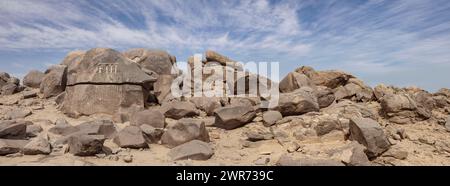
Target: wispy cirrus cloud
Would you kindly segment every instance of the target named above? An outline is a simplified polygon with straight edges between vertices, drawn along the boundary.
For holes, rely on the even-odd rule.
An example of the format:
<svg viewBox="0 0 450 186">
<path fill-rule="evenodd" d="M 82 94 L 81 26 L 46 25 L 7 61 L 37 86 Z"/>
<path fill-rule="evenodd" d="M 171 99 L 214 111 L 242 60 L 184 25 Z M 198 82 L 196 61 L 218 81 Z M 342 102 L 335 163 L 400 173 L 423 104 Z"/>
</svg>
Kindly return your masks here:
<svg viewBox="0 0 450 186">
<path fill-rule="evenodd" d="M 439 87 L 450 87 L 450 82 L 435 80 L 445 78 L 450 80 L 450 73 L 443 73 L 450 69 L 450 3 L 446 0 L 358 0 L 354 1 L 330 0 L 324 1 L 306 0 L 284 1 L 262 0 L 247 1 L 229 0 L 225 1 L 207 0 L 163 0 L 85 1 L 27 0 L 16 1 L 2 0 L 0 7 L 0 68 L 11 69 L 6 63 L 17 62 L 39 64 L 41 68 L 45 68 L 45 63 L 57 63 L 58 59 L 39 56 L 39 52 L 52 56 L 63 56 L 68 50 L 98 47 L 109 47 L 122 50 L 133 47 L 160 48 L 168 50 L 182 60 L 194 53 L 209 49 L 217 50 L 242 61 L 280 61 L 282 75 L 301 65 L 310 65 L 319 69 L 341 69 L 355 74 L 372 85 L 382 82 L 402 86 L 415 84 L 433 91 Z M 17 54 L 24 55 L 23 60 L 18 58 Z M 422 73 L 418 76 L 409 75 L 412 73 Z"/>
</svg>

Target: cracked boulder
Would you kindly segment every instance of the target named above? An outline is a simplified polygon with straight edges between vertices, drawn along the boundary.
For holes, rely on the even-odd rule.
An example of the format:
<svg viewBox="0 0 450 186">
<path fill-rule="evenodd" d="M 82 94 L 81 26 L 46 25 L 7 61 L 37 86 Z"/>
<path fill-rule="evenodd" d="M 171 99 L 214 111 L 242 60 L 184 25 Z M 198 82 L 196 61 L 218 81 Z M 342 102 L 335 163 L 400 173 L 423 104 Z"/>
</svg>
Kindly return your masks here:
<svg viewBox="0 0 450 186">
<path fill-rule="evenodd" d="M 143 72 L 136 63 L 128 59 L 119 52 L 111 49 L 100 48 L 96 48 L 88 51 L 84 54 L 76 69 L 73 70 L 77 73 L 70 73 L 68 79 L 66 93 L 62 107 L 62 111 L 70 116 L 77 117 L 81 115 L 104 114 L 108 114 L 113 115 L 117 113 L 127 113 L 128 110 L 133 110 L 137 107 L 143 109 L 148 96 L 148 90 L 153 82 L 157 79 Z"/>
</svg>

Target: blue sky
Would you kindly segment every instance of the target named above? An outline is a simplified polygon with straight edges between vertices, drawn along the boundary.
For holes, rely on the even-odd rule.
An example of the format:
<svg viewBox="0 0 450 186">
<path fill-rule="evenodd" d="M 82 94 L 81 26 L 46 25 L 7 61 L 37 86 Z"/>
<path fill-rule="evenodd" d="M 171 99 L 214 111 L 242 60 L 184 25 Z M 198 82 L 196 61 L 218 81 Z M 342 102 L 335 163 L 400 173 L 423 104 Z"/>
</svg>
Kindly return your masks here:
<svg viewBox="0 0 450 186">
<path fill-rule="evenodd" d="M 381 83 L 389 85 L 404 86 L 416 85 L 430 91 L 435 91 L 442 87 L 450 88 L 450 1 L 446 0 L 295 0 L 291 1 L 251 0 L 186 0 L 182 1 L 168 0 L 129 1 L 109 0 L 84 1 L 52 0 L 0 0 L 0 71 L 6 71 L 17 76 L 22 76 L 32 69 L 45 70 L 49 65 L 59 63 L 70 50 L 85 50 L 95 47 L 106 47 L 122 50 L 137 47 L 164 49 L 177 56 L 178 61 L 185 61 L 190 55 L 212 49 L 241 61 L 280 61 L 280 72 L 282 76 L 302 65 L 308 65 L 320 70 L 333 69 L 344 70 L 357 76 L 372 86 Z"/>
</svg>

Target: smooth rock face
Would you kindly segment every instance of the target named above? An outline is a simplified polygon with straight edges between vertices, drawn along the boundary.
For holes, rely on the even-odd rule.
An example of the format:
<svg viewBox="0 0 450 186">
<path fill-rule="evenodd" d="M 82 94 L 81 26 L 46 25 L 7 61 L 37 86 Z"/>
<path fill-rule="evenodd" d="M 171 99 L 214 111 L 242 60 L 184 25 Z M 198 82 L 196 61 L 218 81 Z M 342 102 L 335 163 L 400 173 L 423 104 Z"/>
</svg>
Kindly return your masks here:
<svg viewBox="0 0 450 186">
<path fill-rule="evenodd" d="M 144 124 L 149 125 L 156 128 L 164 128 L 165 124 L 165 117 L 160 111 L 156 110 L 146 110 L 135 113 L 133 116 L 132 116 L 130 121 L 130 125 L 139 126 L 140 126 Z"/>
<path fill-rule="evenodd" d="M 358 141 L 362 145 L 366 146 L 367 150 L 366 153 L 369 158 L 375 157 L 379 155 L 388 150 L 391 144 L 390 144 L 381 127 L 377 122 L 371 119 L 367 118 L 354 118 L 350 120 L 349 130 L 350 132 L 350 139 Z"/>
<path fill-rule="evenodd" d="M 101 153 L 103 148 L 103 144 L 105 139 L 103 135 L 92 135 L 81 134 L 77 135 L 72 135 L 69 139 L 69 153 L 73 154 L 77 156 L 92 156 L 96 154 Z"/>
<path fill-rule="evenodd" d="M 32 139 L 28 144 L 24 146 L 23 151 L 25 155 L 29 155 L 46 154 L 50 154 L 51 152 L 51 147 L 49 142 L 48 141 L 48 136 L 46 135 L 42 135 Z"/>
<path fill-rule="evenodd" d="M 23 79 L 23 84 L 28 87 L 35 88 L 40 88 L 40 85 L 43 80 L 45 76 L 46 75 L 42 72 L 35 70 L 31 70 Z"/>
<path fill-rule="evenodd" d="M 301 88 L 302 89 L 297 89 L 296 91 L 289 93 L 281 93 L 279 97 L 279 101 L 278 105 L 274 108 L 274 110 L 278 110 L 283 116 L 298 115 L 300 115 L 308 112 L 319 111 L 319 106 L 317 101 L 317 97 L 311 92 L 313 91 L 309 89 L 305 89 Z"/>
<path fill-rule="evenodd" d="M 24 139 L 26 136 L 26 130 L 27 126 L 25 122 L 18 122 L 14 121 L 8 122 L 1 122 L 0 120 L 0 138 L 9 139 Z"/>
<path fill-rule="evenodd" d="M 263 116 L 263 121 L 265 126 L 271 126 L 275 124 L 278 120 L 282 119 L 282 114 L 280 112 L 276 111 L 266 111 L 268 112 L 264 112 L 262 118 Z"/>
<path fill-rule="evenodd" d="M 0 156 L 17 153 L 18 152 L 22 151 L 23 147 L 30 141 L 26 140 L 18 140 L 4 139 L 0 139 Z"/>
<path fill-rule="evenodd" d="M 256 117 L 256 113 L 253 107 L 245 106 L 235 106 L 231 105 L 229 106 L 223 107 L 215 110 L 215 121 L 214 125 L 217 127 L 229 130 L 237 128 L 242 126 L 250 122 Z"/>
<path fill-rule="evenodd" d="M 113 141 L 119 146 L 123 148 L 147 148 L 148 146 L 142 132 L 140 128 L 136 126 L 127 126 L 119 132 L 116 136 Z"/>
<path fill-rule="evenodd" d="M 165 103 L 162 105 L 162 109 L 164 113 L 165 117 L 171 118 L 174 119 L 180 119 L 184 117 L 189 117 L 198 116 L 199 114 L 194 104 L 190 102 L 172 101 L 174 102 L 169 102 Z"/>
<path fill-rule="evenodd" d="M 212 148 L 208 143 L 198 140 L 193 140 L 191 141 L 183 144 L 174 148 L 169 151 L 168 155 L 173 161 L 180 160 L 190 159 L 193 160 L 206 160 L 210 158 L 214 153 L 213 149 Z"/>
<path fill-rule="evenodd" d="M 50 97 L 59 95 L 60 93 L 65 91 L 66 86 L 67 82 L 67 66 L 63 65 L 54 65 L 48 70 L 47 71 L 40 85 L 40 92 L 43 93 L 44 98 L 48 98 Z"/>
<path fill-rule="evenodd" d="M 63 136 L 71 134 L 79 131 L 79 128 L 76 127 L 69 124 L 66 120 L 62 119 L 57 119 L 55 123 L 55 126 L 49 129 L 48 131 L 54 134 L 63 135 Z"/>
<path fill-rule="evenodd" d="M 131 110 L 137 107 L 144 109 L 144 93 L 142 87 L 138 85 L 130 85 L 126 84 L 122 85 L 103 85 L 83 84 L 67 87 L 66 94 L 62 109 L 64 112 L 70 116 L 74 116 L 98 114 L 108 114 L 112 115 L 123 110 Z"/>
<path fill-rule="evenodd" d="M 171 148 L 193 140 L 199 140 L 207 142 L 211 141 L 210 140 L 209 135 L 207 131 L 204 123 L 202 120 L 186 118 L 184 118 L 175 123 L 171 125 L 167 126 L 167 131 L 162 135 L 161 139 L 161 143 Z"/>
<path fill-rule="evenodd" d="M 69 74 L 66 93 L 62 109 L 68 115 L 73 116 L 99 114 L 108 114 L 112 115 L 119 112 L 124 112 L 136 107 L 144 108 L 145 101 L 148 96 L 148 89 L 151 83 L 155 81 L 155 77 L 149 76 L 141 70 L 138 65 L 125 57 L 115 50 L 109 49 L 96 48 L 85 53 L 77 68 L 73 70 L 75 72 Z"/>
</svg>

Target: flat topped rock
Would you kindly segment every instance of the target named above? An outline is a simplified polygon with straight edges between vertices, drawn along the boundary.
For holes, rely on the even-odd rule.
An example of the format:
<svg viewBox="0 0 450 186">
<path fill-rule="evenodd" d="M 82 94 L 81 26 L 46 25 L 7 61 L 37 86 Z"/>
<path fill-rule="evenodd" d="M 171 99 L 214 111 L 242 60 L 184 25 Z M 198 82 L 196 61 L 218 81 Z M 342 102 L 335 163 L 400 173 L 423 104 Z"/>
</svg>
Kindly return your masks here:
<svg viewBox="0 0 450 186">
<path fill-rule="evenodd" d="M 156 81 L 156 78 L 151 76 L 147 74 L 139 68 L 139 65 L 128 59 L 123 55 L 119 52 L 112 49 L 102 48 L 95 48 L 87 51 L 79 63 L 76 73 L 70 75 L 76 75 L 76 77 L 69 77 L 67 85 L 86 84 L 142 84 Z"/>
</svg>

